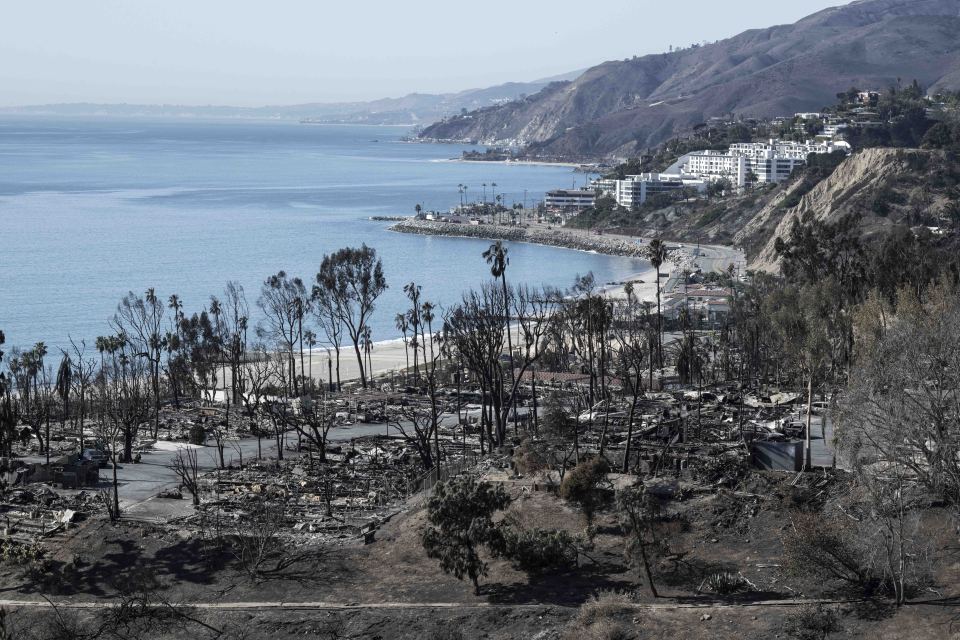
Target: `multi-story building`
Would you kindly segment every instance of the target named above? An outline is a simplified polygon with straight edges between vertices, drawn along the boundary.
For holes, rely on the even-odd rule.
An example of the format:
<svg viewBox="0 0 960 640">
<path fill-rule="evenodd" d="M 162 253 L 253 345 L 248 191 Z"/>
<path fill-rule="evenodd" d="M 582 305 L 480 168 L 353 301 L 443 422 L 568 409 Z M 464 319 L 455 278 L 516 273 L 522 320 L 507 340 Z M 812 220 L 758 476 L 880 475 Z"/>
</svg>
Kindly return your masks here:
<svg viewBox="0 0 960 640">
<path fill-rule="evenodd" d="M 796 168 L 805 164 L 809 153 L 821 154 L 841 150 L 849 152 L 850 146 L 846 142 L 829 140 L 823 141 L 808 141 L 803 143 L 775 140 L 759 143 L 738 143 L 730 145 L 728 152 L 712 151 L 700 151 L 687 154 L 680 158 L 668 171 L 692 175 L 708 181 L 716 181 L 725 177 L 740 188 L 750 181 L 762 183 L 778 183 L 788 178 Z"/>
<path fill-rule="evenodd" d="M 629 209 L 637 207 L 645 203 L 649 198 L 659 194 L 674 192 L 687 188 L 703 191 L 706 187 L 706 183 L 697 177 L 678 174 L 659 173 L 646 173 L 638 175 L 628 176 L 623 180 L 617 180 L 614 196 L 619 205 Z"/>
<path fill-rule="evenodd" d="M 746 158 L 721 151 L 712 151 L 708 150 L 687 154 L 677 163 L 668 169 L 668 172 L 676 172 L 699 177 L 700 179 L 715 182 L 726 178 L 739 187 L 745 184 L 747 168 Z"/>
<path fill-rule="evenodd" d="M 583 189 L 574 190 L 566 189 L 559 189 L 546 192 L 545 203 L 546 209 L 551 212 L 577 212 L 588 208 L 594 206 L 596 198 L 596 194 L 595 190 Z"/>
<path fill-rule="evenodd" d="M 610 178 L 600 178 L 591 181 L 591 188 L 596 191 L 598 191 L 603 194 L 614 196 L 616 192 L 616 188 L 617 180 Z"/>
</svg>

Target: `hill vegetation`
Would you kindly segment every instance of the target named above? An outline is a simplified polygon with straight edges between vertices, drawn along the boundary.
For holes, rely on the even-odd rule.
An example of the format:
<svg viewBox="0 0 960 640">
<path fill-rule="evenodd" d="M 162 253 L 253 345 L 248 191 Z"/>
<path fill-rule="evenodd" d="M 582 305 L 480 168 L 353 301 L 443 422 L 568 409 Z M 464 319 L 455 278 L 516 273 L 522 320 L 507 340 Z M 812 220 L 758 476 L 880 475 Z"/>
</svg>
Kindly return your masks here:
<svg viewBox="0 0 960 640">
<path fill-rule="evenodd" d="M 913 78 L 937 91 L 960 88 L 960 44 L 955 35 L 960 29 L 960 3 L 956 0 L 864 0 L 816 13 L 794 24 L 748 31 L 729 39 L 673 51 L 605 63 L 589 69 L 570 83 L 555 83 L 526 98 L 448 118 L 423 130 L 423 138 L 466 140 L 524 146 L 529 156 L 575 159 L 634 156 L 715 117 L 730 119 L 745 117 L 766 118 L 789 113 L 818 110 L 850 86 L 881 88 L 896 85 L 899 78 Z"/>
<path fill-rule="evenodd" d="M 657 233 L 676 240 L 695 242 L 734 243 L 744 248 L 753 267 L 769 271 L 779 269 L 775 240 L 786 237 L 795 221 L 856 219 L 856 229 L 872 243 L 913 230 L 937 247 L 951 248 L 960 225 L 960 113 L 957 109 L 960 94 L 947 92 L 929 98 L 916 82 L 899 89 L 895 87 L 879 95 L 866 107 L 854 98 L 860 93 L 856 88 L 838 94 L 837 104 L 825 110 L 830 116 L 851 122 L 846 134 L 855 151 L 848 159 L 843 152 L 809 156 L 807 164 L 781 185 L 759 185 L 740 194 L 733 191 L 730 184 L 717 183 L 702 196 L 686 191 L 659 195 L 631 211 L 618 206 L 612 198 L 603 198 L 570 222 L 575 227 L 638 233 Z M 732 142 L 762 140 L 772 135 L 784 139 L 794 135 L 817 134 L 820 123 L 793 119 L 785 121 L 747 121 L 700 128 L 686 137 L 675 138 L 644 155 L 618 165 L 607 177 L 621 177 L 642 172 L 663 170 L 683 154 L 697 149 L 724 149 Z M 865 116 L 872 121 L 868 126 L 859 123 Z"/>
</svg>

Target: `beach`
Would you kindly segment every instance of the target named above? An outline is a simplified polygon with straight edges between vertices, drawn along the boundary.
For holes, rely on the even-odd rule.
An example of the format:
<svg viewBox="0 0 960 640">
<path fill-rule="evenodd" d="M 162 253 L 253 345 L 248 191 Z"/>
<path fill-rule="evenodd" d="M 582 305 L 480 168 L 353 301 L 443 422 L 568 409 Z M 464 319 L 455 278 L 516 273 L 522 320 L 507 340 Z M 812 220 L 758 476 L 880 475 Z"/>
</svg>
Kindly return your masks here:
<svg viewBox="0 0 960 640">
<path fill-rule="evenodd" d="M 390 226 L 389 230 L 401 233 L 494 240 L 538 244 L 594 253 L 647 260 L 650 237 L 640 237 L 606 233 L 600 234 L 593 231 L 542 224 L 523 226 L 486 224 L 472 225 L 423 220 L 416 220 L 411 218 Z M 733 247 L 718 245 L 690 245 L 666 241 L 668 259 L 659 267 L 663 285 L 661 296 L 673 290 L 684 270 L 708 272 L 727 270 L 732 263 L 742 274 L 746 264 L 743 252 Z M 634 295 L 641 301 L 656 301 L 657 271 L 652 266 L 615 283 L 600 283 L 604 295 L 614 298 L 625 297 L 624 285 L 628 282 L 634 283 Z"/>
<path fill-rule="evenodd" d="M 570 229 L 551 229 L 543 225 L 527 228 L 499 225 L 472 226 L 428 221 L 415 221 L 411 219 L 393 225 L 389 228 L 396 232 L 534 243 L 581 251 L 587 251 L 642 259 L 646 257 L 646 246 L 650 239 L 610 234 L 598 235 L 590 231 Z M 667 243 L 668 259 L 660 267 L 662 287 L 661 298 L 677 288 L 683 270 L 722 271 L 732 263 L 741 269 L 745 263 L 743 253 L 735 248 L 718 245 L 700 245 L 695 247 L 677 243 Z M 598 283 L 599 294 L 612 299 L 625 299 L 625 284 L 633 283 L 634 296 L 640 301 L 656 302 L 657 292 L 657 270 L 651 266 L 616 283 Z M 404 339 L 398 338 L 374 343 L 370 355 L 374 376 L 402 370 L 408 365 Z M 328 358 L 335 364 L 332 350 L 316 349 L 305 357 L 307 372 L 315 378 L 328 380 Z M 359 369 L 352 345 L 346 344 L 341 349 L 340 381 L 356 380 L 359 376 Z"/>
</svg>

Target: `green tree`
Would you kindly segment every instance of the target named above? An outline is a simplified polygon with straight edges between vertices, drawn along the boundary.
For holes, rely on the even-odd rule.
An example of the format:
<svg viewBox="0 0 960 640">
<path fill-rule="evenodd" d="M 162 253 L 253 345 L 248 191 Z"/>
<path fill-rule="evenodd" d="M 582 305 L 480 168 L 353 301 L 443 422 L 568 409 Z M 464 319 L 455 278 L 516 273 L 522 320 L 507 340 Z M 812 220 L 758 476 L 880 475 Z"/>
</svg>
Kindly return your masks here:
<svg viewBox="0 0 960 640">
<path fill-rule="evenodd" d="M 610 470 L 608 462 L 603 457 L 595 456 L 582 461 L 571 471 L 566 475 L 560 488 L 560 497 L 578 505 L 584 513 L 587 524 L 588 535 L 591 535 L 595 514 L 606 502 L 608 482 L 606 477 Z"/>
<path fill-rule="evenodd" d="M 479 595 L 479 577 L 487 575 L 487 565 L 479 556 L 479 547 L 495 542 L 499 534 L 493 520 L 494 513 L 507 507 L 511 500 L 502 487 L 485 482 L 478 482 L 472 476 L 461 476 L 451 481 L 439 483 L 427 503 L 428 519 L 431 525 L 422 535 L 422 543 L 429 558 L 439 559 L 441 569 L 446 573 L 452 573 L 460 580 L 466 575 L 473 584 L 475 594 Z"/>
</svg>

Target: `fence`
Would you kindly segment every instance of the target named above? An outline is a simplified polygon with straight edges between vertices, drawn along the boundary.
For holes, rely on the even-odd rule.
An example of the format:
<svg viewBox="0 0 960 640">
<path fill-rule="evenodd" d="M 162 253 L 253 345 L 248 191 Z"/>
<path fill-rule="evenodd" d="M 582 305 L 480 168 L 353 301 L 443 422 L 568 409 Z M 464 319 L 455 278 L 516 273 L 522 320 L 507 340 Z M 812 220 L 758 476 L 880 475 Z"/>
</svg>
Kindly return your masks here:
<svg viewBox="0 0 960 640">
<path fill-rule="evenodd" d="M 450 464 L 442 465 L 437 465 L 424 473 L 409 483 L 409 495 L 419 494 L 418 493 L 431 491 L 436 484 L 440 482 L 446 481 L 472 469 L 477 465 L 478 458 L 472 455 L 468 455 L 458 461 Z"/>
</svg>

